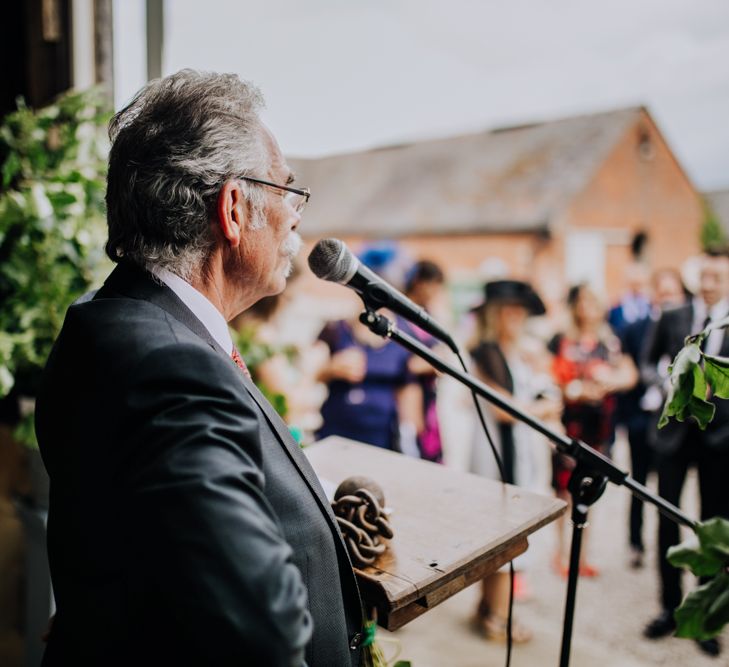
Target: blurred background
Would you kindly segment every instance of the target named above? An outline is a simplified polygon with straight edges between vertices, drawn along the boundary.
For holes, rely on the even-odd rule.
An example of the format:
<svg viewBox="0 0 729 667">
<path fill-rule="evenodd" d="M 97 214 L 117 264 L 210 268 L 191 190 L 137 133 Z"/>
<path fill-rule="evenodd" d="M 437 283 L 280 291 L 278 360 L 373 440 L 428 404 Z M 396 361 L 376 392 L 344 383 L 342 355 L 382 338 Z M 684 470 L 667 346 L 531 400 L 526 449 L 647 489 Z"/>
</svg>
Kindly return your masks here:
<svg viewBox="0 0 729 667">
<path fill-rule="evenodd" d="M 471 309 L 483 300 L 485 282 L 508 279 L 530 282 L 548 310 L 528 323 L 528 335 L 544 344 L 556 333 L 569 329 L 568 287 L 588 283 L 607 318 L 608 308 L 655 306 L 650 277 L 665 268 L 677 272 L 690 292 L 698 290 L 700 252 L 725 248 L 729 222 L 729 4 L 716 0 L 629 0 L 480 1 L 372 0 L 368 2 L 269 0 L 257 3 L 220 0 L 24 0 L 5 4 L 1 26 L 0 135 L 0 301 L 0 665 L 37 665 L 43 648 L 38 638 L 53 603 L 43 552 L 47 498 L 32 430 L 33 389 L 67 305 L 87 289 L 98 287 L 109 267 L 100 251 L 104 241 L 105 126 L 112 111 L 122 108 L 146 81 L 186 68 L 236 73 L 260 86 L 268 104 L 263 114 L 311 199 L 300 228 L 309 249 L 320 237 L 337 236 L 397 286 L 412 291 L 417 267 L 429 262 L 424 282 L 439 285 L 438 291 L 419 298 L 473 350 L 480 326 Z M 330 324 L 356 314 L 358 306 L 346 291 L 313 278 L 303 261 L 287 295 L 234 323 L 260 381 L 305 444 L 327 433 L 326 405 L 341 387 L 343 360 Z M 645 565 L 628 568 L 628 495 L 611 489 L 593 547 L 603 573 L 578 602 L 592 640 L 577 638 L 575 664 L 700 664 L 705 658 L 688 642 L 650 643 L 640 633 L 657 606 L 653 516 L 647 517 Z M 415 656 L 417 665 L 500 663 L 503 647 L 474 636 L 467 623 L 475 595 L 468 591 L 406 628 L 401 639 L 404 657 Z M 438 447 L 427 449 L 426 425 L 408 416 L 407 397 L 396 396 L 400 425 L 397 448 L 405 452 L 412 420 L 419 435 L 409 454 L 472 470 L 471 413 L 458 391 L 411 367 L 420 388 L 425 421 L 438 395 Z M 536 541 L 523 614 L 536 637 L 517 652 L 514 664 L 545 664 L 544 651 L 556 653 L 563 600 L 563 581 L 550 565 L 553 536 L 548 528 Z M 535 460 L 538 489 L 550 493 L 550 451 L 543 445 Z M 630 450 L 618 417 L 610 451 L 629 468 Z M 696 484 L 690 477 L 685 503 L 696 511 Z M 598 599 L 610 599 L 611 609 L 595 607 Z M 600 618 L 615 620 L 609 631 Z"/>
</svg>

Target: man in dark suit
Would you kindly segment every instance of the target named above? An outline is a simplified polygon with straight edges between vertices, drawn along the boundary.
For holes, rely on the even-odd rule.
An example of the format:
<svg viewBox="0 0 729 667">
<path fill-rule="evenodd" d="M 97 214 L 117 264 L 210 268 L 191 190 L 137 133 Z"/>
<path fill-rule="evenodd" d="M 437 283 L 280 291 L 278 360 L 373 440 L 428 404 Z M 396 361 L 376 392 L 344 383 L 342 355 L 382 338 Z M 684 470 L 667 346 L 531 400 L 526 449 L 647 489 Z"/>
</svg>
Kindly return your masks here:
<svg viewBox="0 0 729 667">
<path fill-rule="evenodd" d="M 48 363 L 37 405 L 37 436 L 51 480 L 48 546 L 57 609 L 44 660 L 44 665 L 359 665 L 362 617 L 356 581 L 333 515 L 319 482 L 282 421 L 252 383 L 230 337 L 226 322 L 261 298 L 282 291 L 300 240 L 296 232 L 309 192 L 291 187 L 293 177 L 274 138 L 259 119 L 260 93 L 235 76 L 181 72 L 148 85 L 112 121 L 107 200 L 109 232 L 107 252 L 118 264 L 101 289 L 71 307 Z"/>
<path fill-rule="evenodd" d="M 661 382 L 657 377 L 654 384 L 647 385 L 644 377 L 633 388 L 618 396 L 618 411 L 621 422 L 626 426 L 631 460 L 631 475 L 638 483 L 645 484 L 648 473 L 653 467 L 653 449 L 648 442 L 655 426 L 655 414 L 662 404 L 663 398 L 660 388 Z M 680 306 L 685 302 L 685 292 L 679 272 L 671 269 L 661 269 L 652 276 L 652 311 L 644 317 L 624 326 L 620 333 L 623 348 L 638 368 L 642 364 L 646 343 L 663 310 Z M 643 502 L 634 496 L 631 500 L 629 528 L 632 567 L 642 567 L 644 550 L 643 535 Z M 655 369 L 650 375 L 657 376 Z"/>
<path fill-rule="evenodd" d="M 702 520 L 717 516 L 729 518 L 729 495 L 726 491 L 726 481 L 729 476 L 729 401 L 712 399 L 717 408 L 714 418 L 705 431 L 701 431 L 693 420 L 682 422 L 672 421 L 665 427 L 655 432 L 653 442 L 656 452 L 656 465 L 659 481 L 659 494 L 671 503 L 678 505 L 688 469 L 694 464 L 698 470 Z M 658 365 L 669 363 L 683 346 L 685 337 L 701 330 L 711 321 L 717 321 L 729 314 L 729 257 L 721 252 L 702 257 L 700 276 L 700 294 L 685 305 L 665 311 L 658 322 L 647 346 L 645 365 L 647 373 L 654 372 Z M 675 629 L 673 612 L 682 600 L 681 571 L 668 563 L 665 556 L 668 548 L 679 542 L 679 527 L 661 515 L 659 521 L 659 562 L 662 611 L 645 629 L 645 635 L 650 638 L 665 636 Z M 722 329 L 710 333 L 705 342 L 704 351 L 708 354 L 729 356 L 729 340 Z M 720 649 L 717 639 L 699 643 L 705 652 L 716 655 Z"/>
</svg>

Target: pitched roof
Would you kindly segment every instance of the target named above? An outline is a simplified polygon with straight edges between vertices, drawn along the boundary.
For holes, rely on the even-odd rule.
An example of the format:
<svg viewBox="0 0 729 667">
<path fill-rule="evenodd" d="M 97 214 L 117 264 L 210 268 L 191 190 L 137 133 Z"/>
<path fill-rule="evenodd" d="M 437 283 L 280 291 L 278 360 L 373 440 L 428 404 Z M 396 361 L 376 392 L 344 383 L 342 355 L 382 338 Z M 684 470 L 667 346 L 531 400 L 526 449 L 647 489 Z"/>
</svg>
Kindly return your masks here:
<svg viewBox="0 0 729 667">
<path fill-rule="evenodd" d="M 729 189 L 702 193 L 703 195 L 722 226 L 726 234 L 729 235 Z"/>
<path fill-rule="evenodd" d="M 297 180 L 311 188 L 313 194 L 301 229 L 304 236 L 315 237 L 331 234 L 395 237 L 403 235 L 508 231 L 533 231 L 546 229 L 553 218 L 584 186 L 616 143 L 645 110 L 638 107 L 441 139 L 314 159 L 289 159 L 297 174 Z"/>
</svg>

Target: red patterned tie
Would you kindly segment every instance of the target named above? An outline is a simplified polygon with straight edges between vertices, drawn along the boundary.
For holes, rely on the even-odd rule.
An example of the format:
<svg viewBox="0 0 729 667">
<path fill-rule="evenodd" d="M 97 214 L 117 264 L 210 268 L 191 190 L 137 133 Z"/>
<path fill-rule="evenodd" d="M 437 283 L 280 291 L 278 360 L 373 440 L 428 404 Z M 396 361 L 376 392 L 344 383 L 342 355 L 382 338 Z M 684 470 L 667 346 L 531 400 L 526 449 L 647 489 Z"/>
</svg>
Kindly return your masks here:
<svg viewBox="0 0 729 667">
<path fill-rule="evenodd" d="M 231 355 L 232 359 L 235 363 L 248 378 L 251 379 L 251 375 L 237 348 L 234 345 Z"/>
</svg>

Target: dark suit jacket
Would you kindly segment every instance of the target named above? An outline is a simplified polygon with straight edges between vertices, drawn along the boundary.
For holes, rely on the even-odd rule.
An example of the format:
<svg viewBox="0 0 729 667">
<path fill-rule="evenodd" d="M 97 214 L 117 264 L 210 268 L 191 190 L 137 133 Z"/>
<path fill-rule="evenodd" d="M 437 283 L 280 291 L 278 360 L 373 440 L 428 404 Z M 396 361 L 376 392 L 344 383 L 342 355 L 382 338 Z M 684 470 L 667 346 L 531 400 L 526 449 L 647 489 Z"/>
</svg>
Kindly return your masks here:
<svg viewBox="0 0 729 667">
<path fill-rule="evenodd" d="M 653 369 L 664 354 L 673 360 L 684 344 L 685 336 L 698 332 L 693 331 L 694 306 L 690 303 L 664 312 L 653 330 L 646 347 L 645 364 Z M 716 407 L 715 415 L 703 436 L 704 442 L 710 447 L 717 449 L 725 449 L 729 447 L 729 400 L 712 399 Z M 676 451 L 681 445 L 685 438 L 691 435 L 693 422 L 679 422 L 672 418 L 664 428 L 656 431 L 653 443 L 658 451 L 668 454 Z M 719 354 L 724 357 L 729 355 L 729 339 L 725 334 Z"/>
<path fill-rule="evenodd" d="M 362 614 L 356 581 L 328 502 L 310 466 L 279 416 L 175 294 L 135 267 L 119 265 L 95 296 L 71 307 L 47 365 L 36 411 L 37 437 L 52 482 L 47 543 L 58 611 L 44 661 L 44 665 L 300 665 L 305 656 L 308 665 L 358 665 Z"/>
<path fill-rule="evenodd" d="M 647 385 L 641 377 L 634 387 L 618 395 L 617 422 L 625 424 L 632 428 L 644 428 L 648 426 L 650 413 L 645 412 L 641 407 L 640 402 L 647 389 Z M 623 352 L 630 356 L 637 368 L 641 367 L 643 353 L 646 346 L 646 341 L 650 338 L 652 329 L 657 323 L 649 316 L 625 325 L 622 329 L 619 336 L 621 341 Z"/>
</svg>

